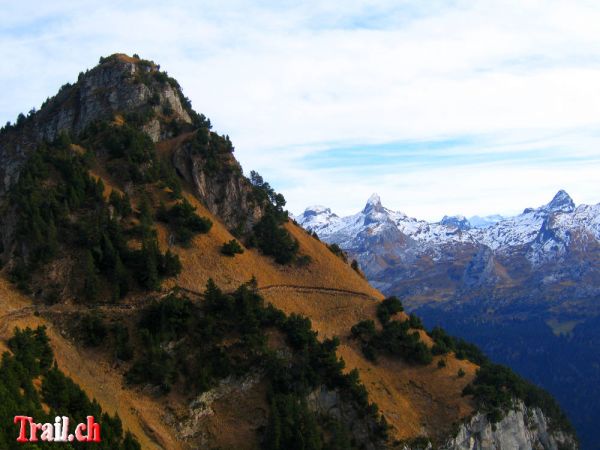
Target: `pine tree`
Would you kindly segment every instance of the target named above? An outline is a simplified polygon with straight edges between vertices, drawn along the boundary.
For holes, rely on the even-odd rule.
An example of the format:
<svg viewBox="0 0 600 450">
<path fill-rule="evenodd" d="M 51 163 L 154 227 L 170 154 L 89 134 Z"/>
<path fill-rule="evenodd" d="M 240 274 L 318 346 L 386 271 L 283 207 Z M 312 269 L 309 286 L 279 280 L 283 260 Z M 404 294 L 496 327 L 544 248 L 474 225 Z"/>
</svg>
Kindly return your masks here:
<svg viewBox="0 0 600 450">
<path fill-rule="evenodd" d="M 101 178 L 98 178 L 96 182 L 95 183 L 95 192 L 94 192 L 96 200 L 101 201 L 103 200 L 103 195 L 105 188 L 105 186 Z"/>
<path fill-rule="evenodd" d="M 107 273 L 116 266 L 116 260 L 118 255 L 113 245 L 111 240 L 105 232 L 103 231 L 101 241 L 101 251 L 102 255 L 99 266 L 100 270 L 104 273 Z"/>
<path fill-rule="evenodd" d="M 144 263 L 144 273 L 141 274 L 144 287 L 150 290 L 154 290 L 158 289 L 159 285 L 158 258 L 159 254 L 158 245 L 155 238 L 148 238 L 144 240 L 142 248 L 142 259 Z"/>
<path fill-rule="evenodd" d="M 55 223 L 53 219 L 51 219 L 47 226 L 46 247 L 46 258 L 50 259 L 55 256 L 58 251 L 58 232 Z"/>
<path fill-rule="evenodd" d="M 127 270 L 124 265 L 119 255 L 117 253 L 113 273 L 114 271 L 113 282 L 113 294 L 116 299 L 125 297 L 129 291 L 129 278 Z"/>
<path fill-rule="evenodd" d="M 153 217 L 149 199 L 148 199 L 147 195 L 143 195 L 140 204 L 140 220 L 144 234 L 148 234 L 153 222 Z"/>
<path fill-rule="evenodd" d="M 89 250 L 86 250 L 84 254 L 84 278 L 83 295 L 85 300 L 90 301 L 96 300 L 98 295 L 99 287 L 99 281 L 94 260 L 92 254 Z"/>
<path fill-rule="evenodd" d="M 170 277 L 177 276 L 181 272 L 182 266 L 178 256 L 169 250 L 165 254 L 162 258 L 161 270 L 161 274 L 166 277 Z"/>
<path fill-rule="evenodd" d="M 129 216 L 132 212 L 131 200 L 128 194 L 129 193 L 125 193 L 122 198 L 122 203 L 121 205 L 122 209 L 121 213 L 123 217 Z"/>
<path fill-rule="evenodd" d="M 220 300 L 222 296 L 222 293 L 212 278 L 209 278 L 207 282 L 205 293 L 205 301 L 209 309 L 212 305 L 216 305 Z"/>
<path fill-rule="evenodd" d="M 129 431 L 127 431 L 125 437 L 123 441 L 123 450 L 141 450 L 141 446 L 140 445 Z"/>
<path fill-rule="evenodd" d="M 281 449 L 281 420 L 280 413 L 277 406 L 275 399 L 271 399 L 269 419 L 267 427 L 265 434 L 265 448 L 268 450 L 277 450 Z"/>
<path fill-rule="evenodd" d="M 338 422 L 335 422 L 333 428 L 332 437 L 328 447 L 331 450 L 348 450 L 352 449 L 350 437 L 348 430 L 344 426 L 344 425 Z"/>
</svg>

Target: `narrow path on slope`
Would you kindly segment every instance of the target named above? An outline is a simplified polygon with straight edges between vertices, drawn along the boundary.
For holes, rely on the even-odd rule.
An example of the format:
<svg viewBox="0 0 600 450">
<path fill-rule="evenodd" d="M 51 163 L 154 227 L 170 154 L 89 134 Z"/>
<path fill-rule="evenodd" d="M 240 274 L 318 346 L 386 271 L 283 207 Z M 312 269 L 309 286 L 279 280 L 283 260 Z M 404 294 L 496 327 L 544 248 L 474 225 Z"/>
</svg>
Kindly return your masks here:
<svg viewBox="0 0 600 450">
<path fill-rule="evenodd" d="M 260 292 L 275 290 L 285 290 L 299 292 L 319 293 L 343 295 L 350 295 L 359 297 L 374 301 L 378 301 L 380 300 L 364 292 L 343 289 L 314 286 L 310 286 L 287 284 L 277 284 L 273 285 L 269 285 L 259 287 L 256 289 Z M 178 286 L 177 289 L 204 298 L 204 293 L 181 286 Z"/>
<path fill-rule="evenodd" d="M 328 293 L 346 295 L 351 295 L 364 298 L 369 300 L 373 300 L 378 301 L 378 299 L 364 292 L 335 288 L 313 286 L 309 286 L 286 284 L 279 284 L 275 285 L 271 285 L 263 286 L 258 288 L 259 291 L 280 290 L 286 290 L 299 291 L 323 293 Z"/>
<path fill-rule="evenodd" d="M 7 342 L 13 334 L 15 327 L 35 326 L 39 324 L 43 324 L 48 327 L 48 331 L 55 358 L 64 373 L 70 377 L 86 391 L 90 398 L 98 398 L 106 411 L 119 413 L 126 428 L 135 434 L 144 448 L 152 448 L 157 450 L 173 448 L 174 442 L 164 438 L 166 432 L 150 422 L 144 413 L 146 401 L 137 399 L 134 392 L 128 392 L 123 389 L 113 387 L 122 385 L 122 378 L 120 374 L 107 370 L 107 366 L 91 363 L 83 357 L 78 346 L 63 335 L 60 329 L 46 314 L 82 313 L 94 309 L 83 305 L 23 305 L 3 305 L 0 309 L 0 338 L 2 351 L 7 350 Z M 123 304 L 118 305 L 102 305 L 95 308 L 102 311 L 133 310 L 134 306 Z M 155 423 L 161 423 L 159 418 L 151 417 Z M 94 389 L 89 389 L 93 383 Z M 109 396 L 106 392 L 113 392 Z"/>
<path fill-rule="evenodd" d="M 50 314 L 83 313 L 96 311 L 103 312 L 112 312 L 116 311 L 125 312 L 129 311 L 133 312 L 139 308 L 143 308 L 144 303 L 122 303 L 118 304 L 99 304 L 92 307 L 86 305 L 72 304 L 65 304 L 45 305 L 41 304 L 29 305 L 14 309 L 0 315 L 0 335 L 13 331 L 8 329 L 14 319 L 26 317 L 35 313 L 42 314 L 52 313 Z M 258 292 L 279 291 L 287 291 L 303 293 L 318 293 L 336 295 L 349 295 L 363 298 L 370 301 L 378 301 L 380 300 L 364 292 L 342 289 L 325 287 L 284 284 L 277 284 L 258 287 Z M 178 286 L 170 292 L 162 293 L 161 297 L 165 297 L 174 291 L 178 290 L 194 296 L 198 298 L 203 299 L 205 295 L 201 292 L 181 286 Z"/>
<path fill-rule="evenodd" d="M 24 307 L 6 312 L 5 314 L 0 315 L 0 336 L 6 336 L 11 334 L 13 330 L 11 328 L 9 331 L 9 327 L 11 324 L 14 329 L 15 320 L 25 318 L 33 314 L 35 308 L 32 306 L 24 306 Z"/>
</svg>

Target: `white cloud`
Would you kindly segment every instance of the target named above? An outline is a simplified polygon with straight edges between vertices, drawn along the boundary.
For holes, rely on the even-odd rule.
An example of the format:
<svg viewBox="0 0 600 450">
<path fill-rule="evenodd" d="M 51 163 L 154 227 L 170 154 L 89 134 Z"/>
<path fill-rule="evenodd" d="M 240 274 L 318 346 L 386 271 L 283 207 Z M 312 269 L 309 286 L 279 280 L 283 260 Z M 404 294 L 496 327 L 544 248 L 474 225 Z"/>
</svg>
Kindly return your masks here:
<svg viewBox="0 0 600 450">
<path fill-rule="evenodd" d="M 563 186 L 581 201 L 599 201 L 592 174 L 598 171 L 598 139 L 589 130 L 597 130 L 600 112 L 600 4 L 584 1 L 507 1 L 455 2 L 380 1 L 316 2 L 245 2 L 240 0 L 217 2 L 84 2 L 13 2 L 0 12 L 0 58 L 0 82 L 5 92 L 0 99 L 0 120 L 14 119 L 17 113 L 40 103 L 66 81 L 73 81 L 80 70 L 93 66 L 100 55 L 123 51 L 154 59 L 179 80 L 196 108 L 210 117 L 217 131 L 231 135 L 244 168 L 257 169 L 284 191 L 294 212 L 311 203 L 326 203 L 343 212 L 357 209 L 374 189 L 394 206 L 430 218 L 453 212 L 471 213 L 508 212 L 542 202 Z M 490 162 L 476 167 L 457 163 L 442 167 L 411 167 L 389 163 L 377 175 L 344 168 L 309 168 L 307 155 L 345 144 L 368 146 L 375 143 L 493 134 L 498 142 L 511 141 L 510 152 L 530 150 L 532 145 L 552 147 L 553 156 L 574 157 L 560 168 L 547 161 L 501 163 L 494 156 L 501 146 L 489 146 Z M 473 145 L 448 151 L 476 151 Z"/>
</svg>

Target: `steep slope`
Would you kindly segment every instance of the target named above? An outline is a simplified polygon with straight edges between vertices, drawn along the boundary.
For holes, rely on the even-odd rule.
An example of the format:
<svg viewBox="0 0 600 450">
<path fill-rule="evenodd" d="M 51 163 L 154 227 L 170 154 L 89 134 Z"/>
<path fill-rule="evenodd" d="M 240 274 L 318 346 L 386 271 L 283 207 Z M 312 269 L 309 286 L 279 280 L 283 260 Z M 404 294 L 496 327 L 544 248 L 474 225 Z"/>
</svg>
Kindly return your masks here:
<svg viewBox="0 0 600 450">
<path fill-rule="evenodd" d="M 496 218 L 482 227 L 480 220 L 476 226 L 460 218 L 446 218 L 439 223 L 428 223 L 385 208 L 376 195 L 370 198 L 362 212 L 342 219 L 325 207 L 311 208 L 295 218 L 308 230 L 316 231 L 325 242 L 338 244 L 359 262 L 368 279 L 387 295 L 399 295 L 412 311 L 418 312 L 429 326 L 442 325 L 450 331 L 480 345 L 494 358 L 507 364 L 553 392 L 569 412 L 586 442 L 587 449 L 598 443 L 594 425 L 600 393 L 594 381 L 598 376 L 597 333 L 594 328 L 599 316 L 600 263 L 600 205 L 576 205 L 566 191 L 559 191 L 550 202 L 537 208 L 528 208 L 516 217 Z"/>
<path fill-rule="evenodd" d="M 478 393 L 462 395 L 466 386 L 485 382 L 476 376 L 478 358 L 461 355 L 464 345 L 451 342 L 444 348 L 424 331 L 418 319 L 400 312 L 398 300 L 386 300 L 342 257 L 286 218 L 285 200 L 256 174 L 247 179 L 233 156 L 231 140 L 212 131 L 210 121 L 193 111 L 177 83 L 152 62 L 115 54 L 68 86 L 35 113 L 0 132 L 0 156 L 3 184 L 0 227 L 2 275 L 15 283 L 2 282 L 5 323 L 50 323 L 52 343 L 60 365 L 107 409 L 120 412 L 126 427 L 137 435 L 145 448 L 286 448 L 286 443 L 306 439 L 306 448 L 341 448 L 413 446 L 427 438 L 440 445 L 453 436 L 458 425 L 484 406 Z M 503 384 L 484 386 L 506 402 L 486 406 L 496 419 L 518 405 L 502 396 Z M 553 433 L 545 449 L 559 442 L 574 443 L 572 436 Z M 374 219 L 385 213 L 374 200 L 368 212 Z M 351 330 L 372 323 L 368 337 Z M 239 253 L 223 254 L 226 242 Z M 505 379 L 511 389 L 521 382 Z"/>
<path fill-rule="evenodd" d="M 100 357 L 96 352 L 87 350 L 65 338 L 65 330 L 50 319 L 54 314 L 61 314 L 61 310 L 33 304 L 30 298 L 17 291 L 3 276 L 0 281 L 0 336 L 3 351 L 9 350 L 4 345 L 12 335 L 15 327 L 24 328 L 29 327 L 34 328 L 40 325 L 46 326 L 48 334 L 58 364 L 62 371 L 83 387 L 89 396 L 96 399 L 110 414 L 118 413 L 125 429 L 130 430 L 137 438 L 143 449 L 177 448 L 177 444 L 170 433 L 165 427 L 160 416 L 160 411 L 152 400 L 138 395 L 122 386 L 121 373 Z"/>
</svg>

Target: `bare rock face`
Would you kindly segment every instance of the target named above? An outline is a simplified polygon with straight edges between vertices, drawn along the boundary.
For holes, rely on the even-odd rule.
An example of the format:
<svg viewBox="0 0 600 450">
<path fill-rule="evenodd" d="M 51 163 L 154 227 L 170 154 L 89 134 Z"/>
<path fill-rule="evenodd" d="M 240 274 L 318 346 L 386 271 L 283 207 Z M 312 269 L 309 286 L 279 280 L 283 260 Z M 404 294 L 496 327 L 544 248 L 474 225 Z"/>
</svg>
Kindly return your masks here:
<svg viewBox="0 0 600 450">
<path fill-rule="evenodd" d="M 251 230 L 252 226 L 258 222 L 263 214 L 263 208 L 252 200 L 252 187 L 247 179 L 243 176 L 241 167 L 232 155 L 226 156 L 221 163 L 226 170 L 213 171 L 208 168 L 206 160 L 203 156 L 192 154 L 188 145 L 183 145 L 173 153 L 173 163 L 178 173 L 189 183 L 194 186 L 195 194 L 210 211 L 221 219 L 228 228 L 236 234 L 241 235 Z"/>
<path fill-rule="evenodd" d="M 52 141 L 62 130 L 76 136 L 91 123 L 100 119 L 111 119 L 116 113 L 134 111 L 147 105 L 153 105 L 156 110 L 167 107 L 182 121 L 192 123 L 189 115 L 182 105 L 176 89 L 168 82 L 160 82 L 152 80 L 152 75 L 158 71 L 157 66 L 117 55 L 112 57 L 92 70 L 82 76 L 74 86 L 59 93 L 38 115 L 37 119 L 38 138 Z M 157 141 L 160 135 L 155 132 L 154 137 Z"/>
<path fill-rule="evenodd" d="M 179 121 L 191 124 L 191 119 L 181 100 L 179 87 L 164 75 L 159 77 L 159 67 L 150 62 L 128 57 L 124 55 L 113 55 L 91 70 L 81 74 L 76 84 L 63 86 L 57 95 L 45 103 L 39 112 L 32 115 L 18 127 L 7 130 L 0 141 L 0 196 L 4 194 L 17 179 L 23 163 L 37 144 L 43 141 L 52 141 L 63 131 L 75 137 L 94 121 L 101 120 L 112 120 L 117 114 L 136 113 L 145 108 L 152 108 L 157 115 L 166 110 Z M 170 132 L 164 123 L 155 118 L 145 125 L 144 129 L 155 142 L 168 137 Z"/>
<path fill-rule="evenodd" d="M 484 414 L 479 413 L 474 416 L 466 423 L 461 426 L 457 435 L 444 446 L 443 450 L 502 450 L 506 449 L 517 450 L 546 450 L 577 449 L 578 445 L 572 437 L 561 432 L 552 431 L 547 419 L 539 408 L 528 408 L 520 401 L 514 410 L 510 411 L 498 424 L 491 424 Z"/>
<path fill-rule="evenodd" d="M 210 437 L 202 425 L 205 418 L 215 414 L 213 404 L 225 397 L 231 397 L 242 394 L 253 388 L 260 382 L 262 376 L 259 372 L 251 374 L 243 379 L 236 379 L 232 377 L 228 377 L 222 380 L 218 386 L 201 394 L 189 404 L 189 409 L 184 417 L 174 417 L 171 415 L 165 415 L 165 420 L 170 424 L 176 427 L 178 431 L 178 438 L 187 441 L 197 437 L 204 446 L 209 446 L 210 442 Z M 258 417 L 254 418 L 262 425 L 266 425 L 267 417 Z"/>
<path fill-rule="evenodd" d="M 497 282 L 499 278 L 495 272 L 495 258 L 492 250 L 486 247 L 480 247 L 477 252 L 465 267 L 463 274 L 462 281 L 463 285 L 469 288 L 474 288 L 493 284 Z"/>
<path fill-rule="evenodd" d="M 373 450 L 379 448 L 370 438 L 373 431 L 376 426 L 375 422 L 368 422 L 358 416 L 357 411 L 348 402 L 343 400 L 338 391 L 327 389 L 324 385 L 309 394 L 307 399 L 309 408 L 317 413 L 334 418 L 345 425 L 351 433 L 353 440 L 360 444 L 362 449 Z"/>
</svg>

